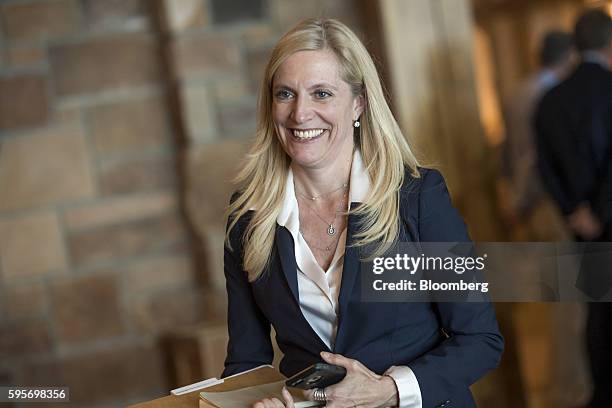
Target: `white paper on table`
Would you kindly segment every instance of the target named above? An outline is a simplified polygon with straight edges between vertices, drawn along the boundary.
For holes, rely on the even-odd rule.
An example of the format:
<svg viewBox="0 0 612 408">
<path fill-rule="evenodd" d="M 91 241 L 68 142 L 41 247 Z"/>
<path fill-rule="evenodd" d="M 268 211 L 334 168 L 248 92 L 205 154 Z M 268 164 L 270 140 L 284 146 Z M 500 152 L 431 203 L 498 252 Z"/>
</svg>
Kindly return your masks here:
<svg viewBox="0 0 612 408">
<path fill-rule="evenodd" d="M 171 395 L 181 395 L 193 392 L 199 389 L 207 388 L 216 385 L 223 383 L 227 379 L 243 375 L 261 368 L 266 367 L 275 368 L 271 365 L 262 365 L 230 376 L 220 379 L 215 377 L 204 380 L 191 384 L 178 388 L 171 390 Z"/>
<path fill-rule="evenodd" d="M 206 388 L 211 386 L 220 384 L 224 382 L 224 379 L 218 379 L 215 377 L 211 378 L 172 390 L 171 391 L 171 395 L 181 395 L 195 391 L 199 389 Z"/>
<path fill-rule="evenodd" d="M 200 396 L 220 408 L 240 408 L 238 407 L 250 408 L 254 402 L 266 398 L 277 398 L 283 401 L 281 391 L 284 385 L 284 380 L 280 381 L 231 391 L 217 392 L 201 392 Z M 323 403 L 314 401 L 305 400 L 297 394 L 292 393 L 295 403 L 296 408 L 316 407 L 323 406 Z"/>
</svg>

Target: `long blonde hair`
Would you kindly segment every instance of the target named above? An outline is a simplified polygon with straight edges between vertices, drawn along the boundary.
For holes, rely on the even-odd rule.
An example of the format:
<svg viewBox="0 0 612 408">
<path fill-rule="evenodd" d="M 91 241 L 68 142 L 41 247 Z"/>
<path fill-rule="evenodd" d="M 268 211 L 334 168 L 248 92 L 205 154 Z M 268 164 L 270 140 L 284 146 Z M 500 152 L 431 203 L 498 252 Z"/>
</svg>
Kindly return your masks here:
<svg viewBox="0 0 612 408">
<path fill-rule="evenodd" d="M 360 135 L 357 140 L 371 185 L 371 190 L 364 202 L 350 212 L 364 216 L 353 245 L 359 246 L 375 243 L 375 253 L 383 251 L 397 238 L 399 227 L 399 190 L 404 181 L 405 168 L 409 168 L 413 177 L 419 177 L 418 163 L 388 106 L 374 62 L 364 46 L 353 32 L 345 25 L 335 19 L 309 19 L 301 22 L 282 37 L 273 50 L 266 68 L 260 91 L 258 109 L 258 124 L 254 142 L 235 181 L 241 188 L 237 197 L 228 208 L 229 225 L 226 235 L 226 245 L 232 250 L 230 243 L 230 233 L 239 219 L 251 209 L 256 209 L 243 235 L 243 267 L 250 281 L 257 279 L 265 269 L 273 247 L 277 217 L 281 209 L 290 159 L 277 139 L 272 118 L 272 86 L 274 75 L 281 64 L 290 56 L 299 51 L 331 50 L 337 56 L 341 69 L 342 79 L 350 85 L 354 96 L 362 95 L 364 99 L 364 110 L 360 118 Z"/>
</svg>

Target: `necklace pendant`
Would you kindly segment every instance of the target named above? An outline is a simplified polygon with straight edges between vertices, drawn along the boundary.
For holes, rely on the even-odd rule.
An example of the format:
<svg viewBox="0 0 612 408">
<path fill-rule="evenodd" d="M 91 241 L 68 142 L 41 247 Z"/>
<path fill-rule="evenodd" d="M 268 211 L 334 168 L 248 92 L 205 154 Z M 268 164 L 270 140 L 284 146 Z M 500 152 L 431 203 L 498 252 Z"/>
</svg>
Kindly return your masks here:
<svg viewBox="0 0 612 408">
<path fill-rule="evenodd" d="M 330 224 L 327 230 L 328 235 L 332 236 L 335 235 L 336 231 L 336 230 L 333 225 Z"/>
</svg>

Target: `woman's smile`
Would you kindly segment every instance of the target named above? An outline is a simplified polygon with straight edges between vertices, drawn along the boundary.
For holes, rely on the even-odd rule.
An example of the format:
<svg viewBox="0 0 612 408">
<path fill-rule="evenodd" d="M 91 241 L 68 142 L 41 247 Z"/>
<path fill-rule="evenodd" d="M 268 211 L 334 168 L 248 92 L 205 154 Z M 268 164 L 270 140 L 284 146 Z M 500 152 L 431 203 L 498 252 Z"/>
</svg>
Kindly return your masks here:
<svg viewBox="0 0 612 408">
<path fill-rule="evenodd" d="M 311 142 L 317 140 L 322 136 L 328 131 L 325 129 L 291 129 L 290 131 L 295 140 L 299 142 Z"/>
</svg>

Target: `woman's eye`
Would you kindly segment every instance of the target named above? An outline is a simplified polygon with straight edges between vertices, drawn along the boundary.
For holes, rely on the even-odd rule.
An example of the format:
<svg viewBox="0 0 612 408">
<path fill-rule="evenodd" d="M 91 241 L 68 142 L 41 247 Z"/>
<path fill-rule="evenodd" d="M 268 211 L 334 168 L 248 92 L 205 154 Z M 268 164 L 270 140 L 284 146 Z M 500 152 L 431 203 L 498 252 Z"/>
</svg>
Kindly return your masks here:
<svg viewBox="0 0 612 408">
<path fill-rule="evenodd" d="M 316 91 L 315 92 L 315 97 L 319 99 L 325 99 L 331 96 L 332 96 L 330 92 L 323 90 L 318 90 Z"/>
<path fill-rule="evenodd" d="M 291 98 L 292 96 L 291 92 L 290 92 L 286 90 L 281 90 L 276 93 L 276 97 L 282 100 L 285 100 Z"/>
</svg>

